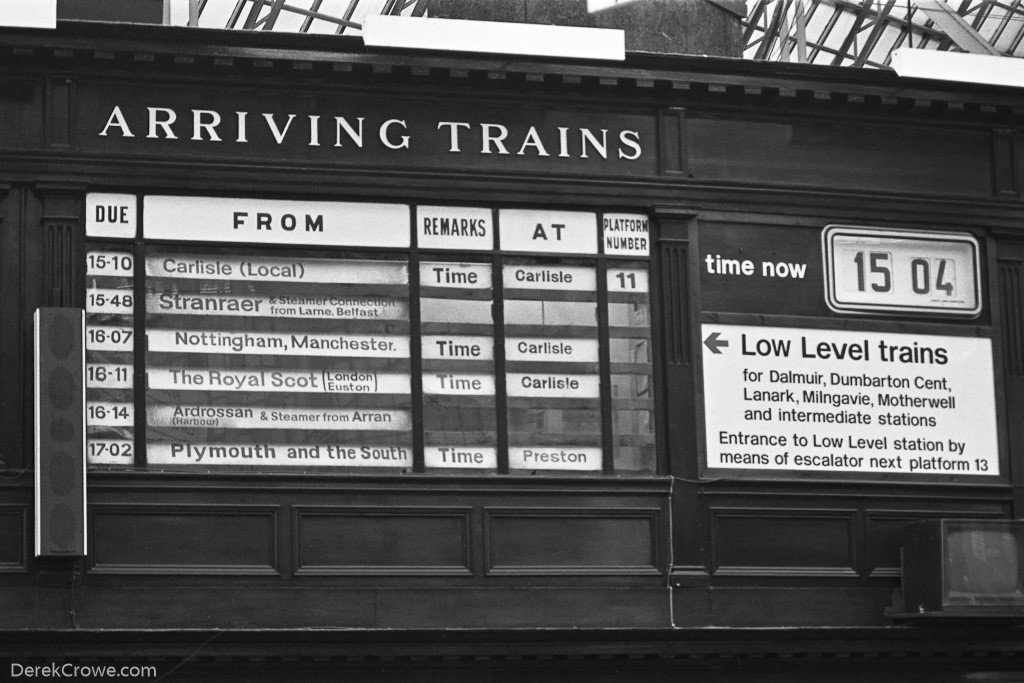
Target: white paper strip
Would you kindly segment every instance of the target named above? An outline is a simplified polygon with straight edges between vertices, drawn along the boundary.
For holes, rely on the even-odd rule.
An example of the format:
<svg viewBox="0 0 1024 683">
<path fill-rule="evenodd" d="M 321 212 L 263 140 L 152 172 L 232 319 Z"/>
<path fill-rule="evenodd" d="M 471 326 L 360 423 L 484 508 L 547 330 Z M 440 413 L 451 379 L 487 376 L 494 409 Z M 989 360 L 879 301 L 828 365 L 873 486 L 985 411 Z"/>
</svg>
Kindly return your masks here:
<svg viewBox="0 0 1024 683">
<path fill-rule="evenodd" d="M 326 202 L 184 196 L 146 196 L 143 203 L 144 233 L 145 238 L 214 242 L 331 246 L 408 247 L 410 243 L 410 208 L 404 205 L 390 204 Z"/>
</svg>

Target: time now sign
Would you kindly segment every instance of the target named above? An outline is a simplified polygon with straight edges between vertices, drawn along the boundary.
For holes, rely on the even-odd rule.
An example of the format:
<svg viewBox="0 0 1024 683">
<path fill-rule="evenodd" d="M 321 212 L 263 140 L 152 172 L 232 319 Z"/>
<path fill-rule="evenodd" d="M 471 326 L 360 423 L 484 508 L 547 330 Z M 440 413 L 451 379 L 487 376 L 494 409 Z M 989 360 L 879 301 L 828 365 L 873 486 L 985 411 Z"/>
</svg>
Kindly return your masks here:
<svg viewBox="0 0 1024 683">
<path fill-rule="evenodd" d="M 916 313 L 975 317 L 981 310 L 981 290 L 978 240 L 969 234 L 914 231 L 903 231 L 845 226 L 830 226 L 823 232 L 823 247 L 827 268 L 826 286 L 829 306 L 837 311 L 866 312 Z"/>
<path fill-rule="evenodd" d="M 792 315 L 831 318 L 850 315 L 905 316 L 943 318 L 963 324 L 975 324 L 984 315 L 980 242 L 966 232 L 830 225 L 824 227 L 721 225 L 701 224 L 698 234 L 702 310 L 711 312 L 752 313 L 763 315 Z"/>
</svg>

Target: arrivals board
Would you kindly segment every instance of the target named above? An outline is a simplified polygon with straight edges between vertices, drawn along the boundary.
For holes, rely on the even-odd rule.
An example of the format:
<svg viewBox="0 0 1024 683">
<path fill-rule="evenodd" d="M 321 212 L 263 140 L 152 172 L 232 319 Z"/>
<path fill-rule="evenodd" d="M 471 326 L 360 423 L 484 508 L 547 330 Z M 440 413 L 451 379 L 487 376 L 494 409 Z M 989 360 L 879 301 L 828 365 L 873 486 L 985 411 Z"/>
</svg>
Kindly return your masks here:
<svg viewBox="0 0 1024 683">
<path fill-rule="evenodd" d="M 96 245 L 89 270 L 90 398 L 90 464 L 202 469 L 230 466 L 258 469 L 346 467 L 383 471 L 588 472 L 641 472 L 655 469 L 648 277 L 649 225 L 645 215 L 574 211 L 200 197 L 147 196 L 137 212 L 134 195 L 91 194 L 87 235 Z"/>
</svg>

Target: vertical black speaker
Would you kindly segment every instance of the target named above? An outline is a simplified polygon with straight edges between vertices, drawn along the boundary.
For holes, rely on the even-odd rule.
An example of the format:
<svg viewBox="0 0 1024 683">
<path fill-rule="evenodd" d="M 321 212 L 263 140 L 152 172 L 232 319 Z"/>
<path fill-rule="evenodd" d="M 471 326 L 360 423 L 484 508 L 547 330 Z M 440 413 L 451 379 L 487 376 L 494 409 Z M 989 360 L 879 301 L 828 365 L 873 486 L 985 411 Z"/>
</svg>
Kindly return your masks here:
<svg viewBox="0 0 1024 683">
<path fill-rule="evenodd" d="M 85 448 L 85 369 L 84 310 L 74 308 L 41 308 L 36 310 L 34 322 L 35 358 L 35 555 L 43 557 L 84 556 L 86 547 Z"/>
</svg>

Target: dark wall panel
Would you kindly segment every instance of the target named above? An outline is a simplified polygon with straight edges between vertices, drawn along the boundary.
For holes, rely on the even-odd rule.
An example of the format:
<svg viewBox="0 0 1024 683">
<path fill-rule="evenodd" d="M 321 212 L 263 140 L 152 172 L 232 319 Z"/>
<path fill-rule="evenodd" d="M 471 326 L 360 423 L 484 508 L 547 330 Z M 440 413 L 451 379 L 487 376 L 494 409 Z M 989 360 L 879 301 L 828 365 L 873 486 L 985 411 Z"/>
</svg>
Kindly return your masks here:
<svg viewBox="0 0 1024 683">
<path fill-rule="evenodd" d="M 25 194 L 21 189 L 6 193 L 0 188 L 0 293 L 0 317 L 4 322 L 0 329 L 0 376 L 4 378 L 4 391 L 0 392 L 0 469 L 7 468 L 15 469 L 26 467 L 30 458 L 26 458 L 26 446 L 23 438 L 27 417 L 25 409 L 26 388 L 24 382 L 26 364 L 31 364 L 30 357 L 19 351 L 29 348 L 22 325 L 29 318 L 23 313 L 22 270 L 22 228 Z M 0 125 L 0 132 L 6 127 Z"/>
<path fill-rule="evenodd" d="M 466 508 L 299 508 L 295 509 L 295 574 L 471 574 L 469 545 L 470 510 Z"/>
<path fill-rule="evenodd" d="M 985 131 L 962 129 L 924 128 L 834 119 L 806 120 L 754 120 L 695 118 L 691 112 L 687 119 L 689 171 L 696 179 L 719 179 L 731 181 L 756 181 L 774 184 L 809 184 L 824 188 L 861 189 L 902 192 L 918 192 L 926 195 L 991 196 L 993 192 L 991 135 Z"/>
<path fill-rule="evenodd" d="M 665 587 L 631 588 L 617 586 L 612 588 L 556 588 L 544 587 L 384 590 L 378 591 L 375 604 L 378 625 L 389 628 L 420 628 L 425 623 L 434 628 L 665 628 L 670 625 L 669 594 Z M 576 677 L 556 680 L 581 680 Z"/>
<path fill-rule="evenodd" d="M 62 78 L 50 78 L 47 85 L 47 109 L 45 138 L 48 147 L 59 149 L 70 149 L 72 142 L 72 125 L 73 91 L 71 79 Z"/>
<path fill-rule="evenodd" d="M 580 573 L 657 572 L 656 536 L 657 510 L 629 510 L 615 511 L 552 509 L 522 510 L 490 508 L 485 511 L 488 573 L 492 574 L 503 573 Z"/>
<path fill-rule="evenodd" d="M 696 589 L 676 590 L 674 594 L 674 624 L 679 627 L 741 627 L 746 628 L 825 627 L 829 628 L 875 626 L 892 627 L 892 620 L 884 614 L 891 601 L 892 587 L 868 588 L 861 586 L 846 588 L 786 587 L 750 587 L 717 589 L 708 595 L 706 590 Z M 837 679 L 824 675 L 818 680 L 831 682 Z M 838 633 L 833 632 L 832 638 L 842 638 Z"/>
<path fill-rule="evenodd" d="M 136 574 L 214 574 L 277 575 L 277 506 L 198 505 L 194 506 L 141 505 L 93 505 L 91 512 L 89 559 L 92 573 Z"/>
<path fill-rule="evenodd" d="M 75 604 L 76 625 L 82 629 L 273 629 L 320 629 L 320 651 L 339 645 L 360 656 L 368 641 L 352 640 L 337 629 L 562 628 L 667 628 L 670 624 L 668 591 L 665 587 L 639 588 L 427 588 L 392 589 L 382 588 L 267 586 L 227 589 L 222 586 L 148 585 L 142 590 L 126 590 L 106 585 L 78 592 Z M 67 588 L 44 595 L 59 605 L 46 610 L 67 620 L 67 609 L 58 600 L 69 593 Z M 4 612 L 6 594 L 0 589 L 0 626 L 11 623 L 10 612 Z M 423 680 L 410 669 L 402 680 Z M 445 646 L 438 640 L 432 646 L 442 652 Z M 424 662 L 411 661 L 417 672 Z M 280 680 L 304 680 L 293 676 Z"/>
<path fill-rule="evenodd" d="M 0 511 L 0 573 L 13 572 L 21 572 L 26 570 L 28 550 L 27 538 L 29 533 L 27 526 L 28 514 L 28 509 L 18 506 L 1 506 Z"/>
<path fill-rule="evenodd" d="M 1018 174 L 1016 170 L 1017 156 L 1018 156 L 1016 138 L 1012 130 L 996 131 L 993 137 L 993 169 L 995 190 L 998 195 L 1006 197 L 1014 197 L 1019 195 Z"/>
<path fill-rule="evenodd" d="M 856 575 L 855 524 L 855 511 L 842 510 L 785 512 L 768 509 L 751 509 L 740 510 L 712 509 L 712 516 L 716 573 L 750 573 L 758 571 L 773 574 L 819 575 Z"/>
<path fill-rule="evenodd" d="M 35 81 L 25 77 L 19 78 L 13 77 L 0 78 L 0 119 L 3 123 L 0 127 L 0 147 L 9 148 L 35 149 L 40 147 L 42 141 L 43 107 L 43 89 L 41 80 Z"/>
</svg>

